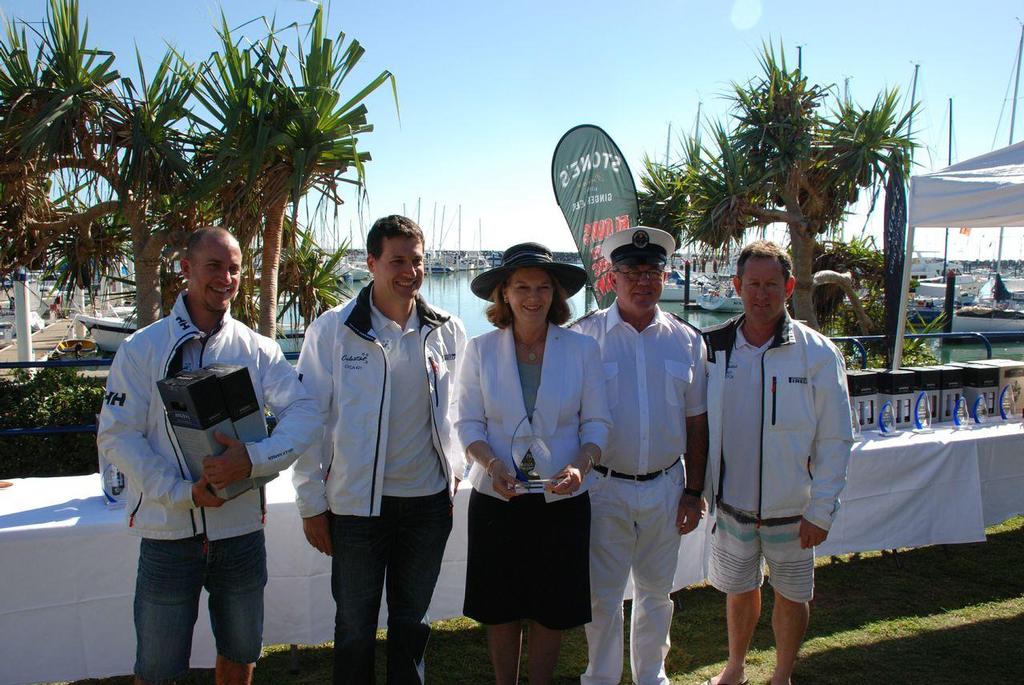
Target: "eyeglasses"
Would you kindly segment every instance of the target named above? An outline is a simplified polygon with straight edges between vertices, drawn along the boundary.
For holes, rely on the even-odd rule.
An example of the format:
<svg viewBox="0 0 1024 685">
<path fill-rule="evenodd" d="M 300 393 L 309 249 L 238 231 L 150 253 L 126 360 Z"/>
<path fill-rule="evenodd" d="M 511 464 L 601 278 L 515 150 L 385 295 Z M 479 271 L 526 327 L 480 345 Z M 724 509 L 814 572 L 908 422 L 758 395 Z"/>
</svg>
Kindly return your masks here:
<svg viewBox="0 0 1024 685">
<path fill-rule="evenodd" d="M 613 269 L 614 272 L 620 274 L 632 283 L 649 282 L 661 281 L 664 276 L 664 271 L 660 269 L 641 270 L 631 269 Z"/>
</svg>

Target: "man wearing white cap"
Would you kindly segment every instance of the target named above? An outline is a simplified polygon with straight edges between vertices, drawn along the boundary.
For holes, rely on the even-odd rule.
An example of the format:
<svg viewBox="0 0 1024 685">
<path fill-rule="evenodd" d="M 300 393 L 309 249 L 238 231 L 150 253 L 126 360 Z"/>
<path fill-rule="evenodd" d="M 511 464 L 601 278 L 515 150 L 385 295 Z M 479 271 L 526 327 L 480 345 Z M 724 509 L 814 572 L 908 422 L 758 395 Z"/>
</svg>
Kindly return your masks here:
<svg viewBox="0 0 1024 685">
<path fill-rule="evenodd" d="M 592 622 L 586 626 L 590 664 L 581 679 L 582 685 L 615 684 L 621 681 L 623 662 L 623 597 L 627 579 L 632 574 L 634 587 L 630 639 L 632 681 L 638 685 L 668 685 L 664 664 L 670 645 L 669 635 L 673 606 L 670 596 L 681 536 L 695 529 L 703 515 L 701 495 L 707 457 L 708 427 L 706 409 L 705 351 L 699 330 L 659 308 L 665 265 L 676 244 L 669 233 L 655 228 L 635 227 L 611 236 L 602 243 L 601 255 L 610 262 L 616 302 L 577 321 L 574 327 L 597 340 L 601 349 L 613 426 L 605 455 L 595 469 L 604 476 L 592 490 L 591 561 Z"/>
</svg>

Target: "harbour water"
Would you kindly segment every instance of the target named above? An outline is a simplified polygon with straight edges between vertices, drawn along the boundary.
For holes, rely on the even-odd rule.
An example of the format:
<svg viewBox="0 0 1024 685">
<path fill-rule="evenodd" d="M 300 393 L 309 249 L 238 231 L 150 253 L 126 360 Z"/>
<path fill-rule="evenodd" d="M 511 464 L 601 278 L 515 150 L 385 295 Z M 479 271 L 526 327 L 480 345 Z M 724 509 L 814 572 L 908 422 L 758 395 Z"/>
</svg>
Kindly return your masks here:
<svg viewBox="0 0 1024 685">
<path fill-rule="evenodd" d="M 426 277 L 421 292 L 428 302 L 457 315 L 462 319 L 471 337 L 487 332 L 493 328 L 484 315 L 487 303 L 473 295 L 470 289 L 470 284 L 473 278 L 478 272 L 455 272 L 447 274 L 434 274 Z M 678 314 L 697 327 L 709 326 L 730 318 L 732 314 L 710 312 L 698 309 L 685 311 L 682 303 L 663 303 L 661 308 Z M 570 299 L 571 317 L 576 318 L 597 307 L 591 293 L 584 289 Z"/>
<path fill-rule="evenodd" d="M 486 303 L 475 296 L 470 289 L 470 283 L 477 272 L 456 272 L 452 273 L 428 275 L 425 279 L 421 292 L 429 302 L 462 318 L 470 337 L 481 334 L 493 329 L 484 314 Z M 980 343 L 948 343 L 943 345 L 931 343 L 942 362 L 979 360 L 986 357 L 985 347 Z M 735 314 L 713 312 L 697 309 L 684 310 L 682 303 L 661 303 L 663 310 L 675 313 L 700 329 L 730 319 Z M 993 358 L 1024 359 L 1024 343 L 1015 342 L 1011 343 L 993 343 Z M 573 319 L 597 307 L 592 295 L 584 290 L 572 297 L 570 301 Z"/>
<path fill-rule="evenodd" d="M 449 273 L 427 275 L 420 292 L 432 304 L 456 315 L 464 322 L 470 337 L 489 332 L 492 328 L 485 315 L 486 303 L 473 295 L 469 285 L 477 272 L 462 271 Z M 978 360 L 986 358 L 985 346 L 980 342 L 948 342 L 944 344 L 934 341 L 929 343 L 941 362 Z M 694 326 L 703 329 L 731 318 L 735 314 L 706 311 L 698 308 L 684 309 L 683 304 L 678 302 L 661 303 L 662 309 L 679 315 Z M 1024 342 L 992 342 L 992 357 L 1019 360 L 1024 360 Z M 573 319 L 597 307 L 591 293 L 584 290 L 578 293 L 569 300 Z M 287 352 L 298 352 L 301 345 L 301 339 L 281 340 L 282 348 Z M 354 283 L 349 286 L 352 296 L 364 287 L 366 283 Z M 850 343 L 841 343 L 844 352 L 849 351 Z M 286 316 L 285 321 L 289 322 L 290 318 Z"/>
</svg>

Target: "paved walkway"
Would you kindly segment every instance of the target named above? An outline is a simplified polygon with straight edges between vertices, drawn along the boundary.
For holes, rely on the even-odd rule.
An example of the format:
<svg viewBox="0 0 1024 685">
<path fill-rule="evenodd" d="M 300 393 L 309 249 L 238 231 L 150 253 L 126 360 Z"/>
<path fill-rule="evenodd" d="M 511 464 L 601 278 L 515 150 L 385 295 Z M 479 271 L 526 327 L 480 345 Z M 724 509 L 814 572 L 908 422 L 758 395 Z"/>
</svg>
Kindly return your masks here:
<svg viewBox="0 0 1024 685">
<path fill-rule="evenodd" d="M 53 351 L 60 341 L 73 336 L 72 319 L 61 319 L 49 324 L 42 331 L 32 334 L 32 347 L 34 360 L 38 361 L 46 359 Z M 0 362 L 12 362 L 19 361 L 16 340 L 5 339 L 0 342 Z M 80 371 L 89 375 L 105 375 L 107 370 L 105 366 L 101 370 L 91 369 Z M 0 376 L 12 374 L 11 370 L 1 369 Z"/>
</svg>

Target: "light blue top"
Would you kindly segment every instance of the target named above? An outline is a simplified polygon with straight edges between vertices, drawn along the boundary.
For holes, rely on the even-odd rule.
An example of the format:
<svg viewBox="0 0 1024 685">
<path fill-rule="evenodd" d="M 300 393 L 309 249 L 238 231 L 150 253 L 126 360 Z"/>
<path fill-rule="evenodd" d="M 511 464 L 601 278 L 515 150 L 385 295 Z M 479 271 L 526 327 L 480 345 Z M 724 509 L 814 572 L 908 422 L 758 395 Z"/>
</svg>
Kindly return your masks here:
<svg viewBox="0 0 1024 685">
<path fill-rule="evenodd" d="M 517 364 L 525 409 L 528 417 L 532 418 L 535 407 L 537 394 L 541 380 L 542 364 L 525 363 L 517 361 Z"/>
</svg>

